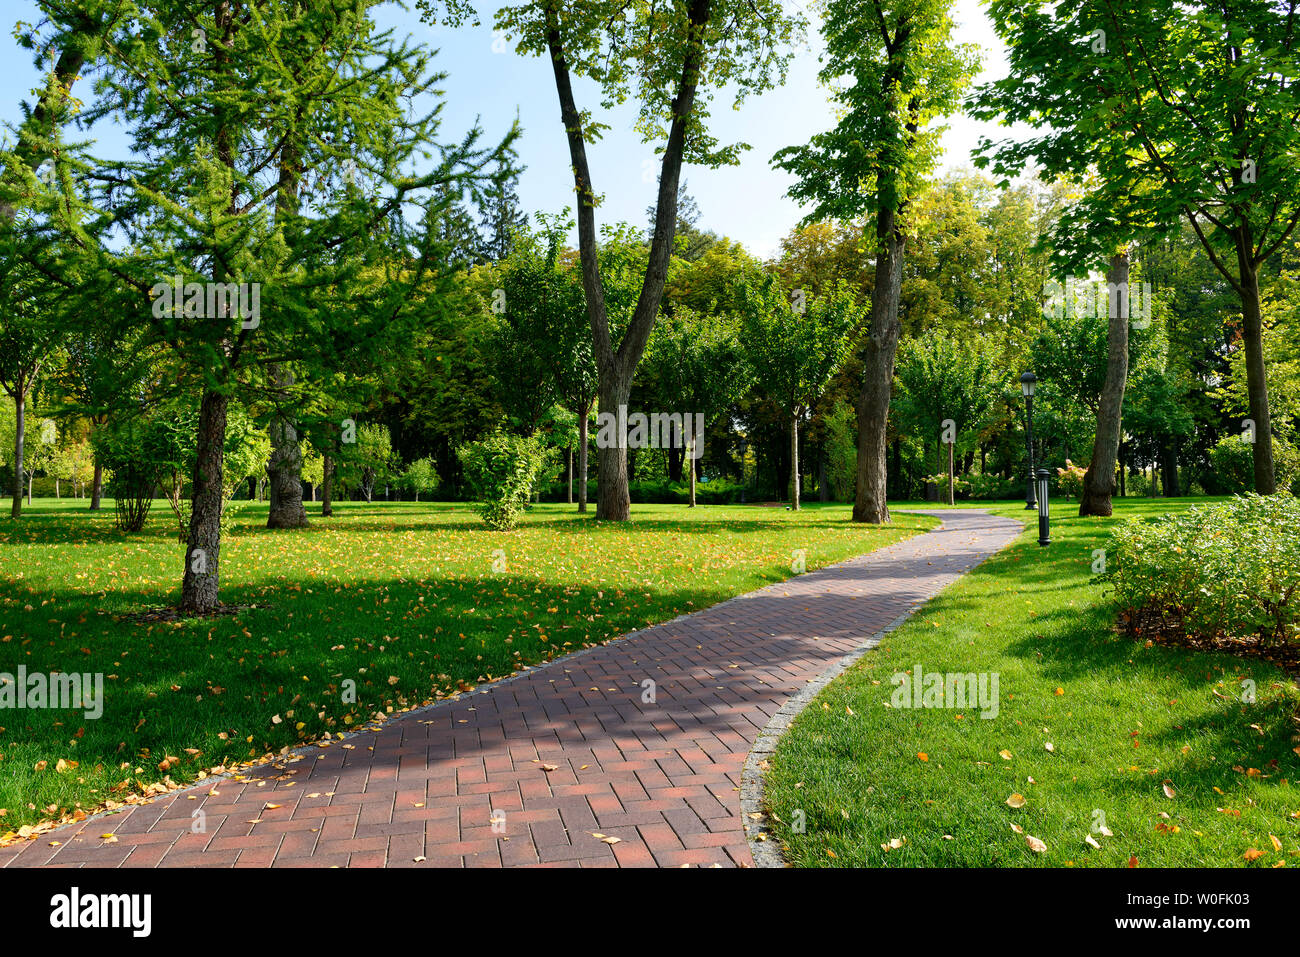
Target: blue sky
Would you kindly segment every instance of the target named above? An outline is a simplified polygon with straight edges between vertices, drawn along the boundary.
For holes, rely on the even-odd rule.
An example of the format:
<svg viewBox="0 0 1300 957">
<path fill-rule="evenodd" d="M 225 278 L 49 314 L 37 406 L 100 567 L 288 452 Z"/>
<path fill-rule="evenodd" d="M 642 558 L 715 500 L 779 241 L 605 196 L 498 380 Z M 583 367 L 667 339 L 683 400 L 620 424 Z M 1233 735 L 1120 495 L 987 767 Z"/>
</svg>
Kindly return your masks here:
<svg viewBox="0 0 1300 957">
<path fill-rule="evenodd" d="M 415 11 L 387 2 L 374 13 L 380 24 L 439 50 L 436 67 L 448 73 L 442 139 L 456 139 L 478 119 L 489 135 L 502 136 L 517 113 L 525 132 L 518 148 L 526 169 L 518 187 L 523 210 L 553 212 L 572 203 L 572 182 L 552 74 L 546 59 L 516 55 L 508 45 L 495 41 L 485 3 L 482 27 L 449 28 L 422 24 Z M 812 23 L 807 48 L 798 52 L 785 86 L 747 101 L 737 113 L 723 94 L 715 100 L 711 129 L 721 142 L 745 141 L 753 145 L 738 166 L 712 170 L 688 166 L 683 173 L 701 211 L 701 226 L 741 241 L 756 254 L 768 257 L 803 214 L 797 204 L 783 196 L 791 182 L 787 174 L 769 167 L 772 155 L 783 147 L 801 142 L 834 124 L 833 112 L 825 92 L 816 81 L 818 46 L 815 15 L 807 14 Z M 644 227 L 646 209 L 654 200 L 656 166 L 647 167 L 655 152 L 632 129 L 635 111 L 630 107 L 603 119 L 613 128 L 589 152 L 595 189 L 605 197 L 597 221 L 613 223 L 622 220 Z M 4 0 L 0 36 L 0 88 L 7 92 L 0 104 L 0 119 L 13 123 L 19 117 L 18 96 L 39 82 L 28 52 L 18 49 L 12 35 L 13 23 L 37 20 L 35 0 Z M 958 40 L 980 44 L 985 50 L 985 70 L 979 81 L 1003 75 L 1005 67 L 1000 45 L 978 0 L 955 0 Z M 968 167 L 970 152 L 981 135 L 1004 135 L 993 126 L 954 116 L 945 138 L 944 169 Z M 121 154 L 125 141 L 120 132 L 104 126 L 96 130 L 101 154 Z M 580 106 L 600 109 L 592 85 L 576 87 Z"/>
</svg>

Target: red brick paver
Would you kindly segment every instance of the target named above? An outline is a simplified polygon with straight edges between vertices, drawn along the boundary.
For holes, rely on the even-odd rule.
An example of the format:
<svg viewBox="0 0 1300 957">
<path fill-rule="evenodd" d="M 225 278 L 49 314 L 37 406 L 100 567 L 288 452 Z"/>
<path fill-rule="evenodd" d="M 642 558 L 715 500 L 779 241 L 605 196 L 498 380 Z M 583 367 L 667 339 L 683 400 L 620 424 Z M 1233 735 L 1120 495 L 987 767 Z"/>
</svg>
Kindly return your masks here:
<svg viewBox="0 0 1300 957">
<path fill-rule="evenodd" d="M 944 527 L 857 558 L 791 579 L 536 669 L 458 699 L 395 717 L 376 730 L 325 748 L 308 748 L 244 773 L 248 780 L 215 779 L 110 817 L 99 816 L 0 851 L 0 865 L 232 867 L 341 866 L 745 866 L 752 863 L 740 812 L 740 772 L 755 737 L 790 696 L 868 638 L 1019 535 L 1020 524 L 977 511 L 939 511 Z M 193 834 L 190 823 L 201 808 L 207 830 Z M 109 845 L 99 838 L 110 830 L 119 840 Z"/>
</svg>

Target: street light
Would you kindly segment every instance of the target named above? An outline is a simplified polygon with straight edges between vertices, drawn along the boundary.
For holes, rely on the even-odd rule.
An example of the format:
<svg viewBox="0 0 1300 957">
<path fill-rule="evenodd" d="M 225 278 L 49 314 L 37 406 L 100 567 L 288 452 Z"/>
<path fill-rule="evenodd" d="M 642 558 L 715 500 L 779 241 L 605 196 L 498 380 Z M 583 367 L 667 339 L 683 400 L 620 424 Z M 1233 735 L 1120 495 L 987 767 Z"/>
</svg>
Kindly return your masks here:
<svg viewBox="0 0 1300 957">
<path fill-rule="evenodd" d="M 1038 469 L 1037 474 L 1037 490 L 1038 500 L 1037 505 L 1039 520 L 1039 546 L 1046 546 L 1050 544 L 1049 511 L 1049 494 L 1048 485 L 1050 474 L 1047 469 Z"/>
<path fill-rule="evenodd" d="M 1027 488 L 1025 510 L 1030 510 L 1036 508 L 1035 491 L 1035 473 L 1033 455 L 1032 417 L 1032 405 L 1037 377 L 1031 372 L 1026 372 L 1020 378 L 1022 393 L 1025 397 L 1027 426 L 1026 433 L 1029 478 Z"/>
</svg>

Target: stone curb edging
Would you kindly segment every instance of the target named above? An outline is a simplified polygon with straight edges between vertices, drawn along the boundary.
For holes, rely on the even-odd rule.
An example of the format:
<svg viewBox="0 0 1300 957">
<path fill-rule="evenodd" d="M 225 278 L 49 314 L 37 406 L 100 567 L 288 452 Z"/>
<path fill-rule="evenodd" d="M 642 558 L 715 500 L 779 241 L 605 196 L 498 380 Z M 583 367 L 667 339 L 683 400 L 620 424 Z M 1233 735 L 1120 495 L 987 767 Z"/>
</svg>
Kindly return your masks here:
<svg viewBox="0 0 1300 957">
<path fill-rule="evenodd" d="M 787 866 L 776 840 L 758 840 L 757 834 L 771 835 L 768 826 L 753 814 L 768 815 L 763 806 L 764 789 L 763 784 L 764 769 L 759 766 L 775 751 L 779 739 L 796 716 L 832 681 L 878 645 L 891 632 L 908 620 L 917 608 L 924 607 L 922 602 L 900 615 L 883 629 L 867 637 L 861 645 L 835 662 L 797 694 L 787 700 L 756 738 L 743 768 L 740 793 L 742 819 L 756 823 L 743 825 L 756 868 L 779 868 Z"/>
<path fill-rule="evenodd" d="M 792 722 L 826 686 L 881 643 L 886 636 L 906 622 L 917 610 L 929 604 L 933 595 L 912 606 L 882 629 L 866 637 L 859 646 L 836 661 L 785 703 L 756 737 L 742 771 L 740 794 L 742 823 L 756 868 L 783 868 L 789 866 L 783 857 L 778 842 L 772 839 L 763 802 L 765 770 L 761 766 L 774 752 L 780 738 L 788 729 Z M 970 568 L 965 574 L 982 564 L 982 560 Z M 932 531 L 942 531 L 946 525 L 942 524 Z M 768 839 L 758 840 L 760 834 Z"/>
</svg>

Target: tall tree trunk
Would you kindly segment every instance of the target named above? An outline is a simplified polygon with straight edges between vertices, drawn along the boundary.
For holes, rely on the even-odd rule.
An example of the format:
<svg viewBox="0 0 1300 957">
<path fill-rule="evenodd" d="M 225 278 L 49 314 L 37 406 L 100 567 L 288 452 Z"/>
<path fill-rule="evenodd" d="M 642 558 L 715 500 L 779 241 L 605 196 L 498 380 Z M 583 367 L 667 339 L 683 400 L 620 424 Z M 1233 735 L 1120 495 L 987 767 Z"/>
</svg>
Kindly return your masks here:
<svg viewBox="0 0 1300 957">
<path fill-rule="evenodd" d="M 1180 494 L 1179 485 L 1176 446 L 1172 438 L 1166 438 L 1161 446 L 1161 465 L 1163 496 L 1168 497 L 1176 497 Z"/>
<path fill-rule="evenodd" d="M 590 401 L 582 411 L 579 422 L 578 479 L 578 512 L 587 512 L 588 496 L 589 452 L 589 433 Z"/>
<path fill-rule="evenodd" d="M 857 404 L 858 438 L 858 455 L 853 522 L 878 524 L 888 522 L 886 450 L 887 426 L 895 359 L 900 332 L 898 315 L 905 239 L 897 226 L 896 212 L 891 209 L 878 214 L 877 237 L 878 245 L 869 334 L 864 348 L 862 382 Z"/>
<path fill-rule="evenodd" d="M 596 516 L 597 520 L 626 521 L 630 519 L 630 501 L 626 449 L 623 444 L 624 438 L 617 424 L 615 442 L 607 447 L 597 446 L 597 499 Z M 630 393 L 630 380 L 613 372 L 606 374 L 602 372 L 598 401 L 598 412 L 612 414 L 619 422 L 619 409 L 626 406 Z"/>
<path fill-rule="evenodd" d="M 573 504 L 574 451 L 571 445 L 566 451 L 567 500 L 567 504 Z"/>
<path fill-rule="evenodd" d="M 1255 425 L 1255 440 L 1252 447 L 1255 487 L 1258 494 L 1273 494 L 1276 490 L 1268 392 L 1263 351 L 1258 272 L 1250 257 L 1250 238 L 1238 239 L 1238 254 L 1241 282 L 1241 295 L 1243 323 L 1243 342 L 1245 354 L 1250 416 Z"/>
<path fill-rule="evenodd" d="M 328 454 L 323 454 L 322 500 L 322 508 L 321 513 L 323 517 L 329 517 L 333 515 L 332 504 L 332 499 L 335 465 L 333 457 Z"/>
<path fill-rule="evenodd" d="M 23 458 L 24 454 L 25 408 L 26 386 L 21 375 L 16 382 L 17 387 L 14 399 L 16 416 L 14 472 L 14 486 L 10 518 L 17 519 L 21 517 L 24 480 Z"/>
<path fill-rule="evenodd" d="M 224 446 L 228 401 L 227 395 L 209 389 L 204 391 L 199 414 L 197 455 L 192 478 L 192 503 L 180 607 L 183 612 L 191 614 L 205 614 L 214 612 L 220 608 L 219 587 L 220 522 L 223 501 Z"/>
<path fill-rule="evenodd" d="M 301 475 L 302 465 L 301 445 L 296 422 L 291 413 L 280 407 L 280 403 L 288 399 L 295 380 L 293 371 L 278 363 L 269 370 L 272 383 L 279 391 L 276 414 L 269 431 L 273 449 L 268 468 L 270 475 L 270 504 L 267 528 L 301 528 L 309 525 L 304 505 Z M 281 150 L 276 215 L 277 226 L 287 230 L 296 230 L 295 222 L 299 208 L 299 187 L 302 170 L 302 162 L 296 140 L 289 136 Z"/>
<path fill-rule="evenodd" d="M 1091 460 L 1083 478 L 1079 516 L 1111 516 L 1113 511 L 1112 499 L 1115 489 L 1115 470 L 1122 433 L 1122 407 L 1129 365 L 1129 300 L 1126 292 L 1111 303 L 1109 311 L 1107 368 L 1099 403 L 1095 436 Z M 1112 256 L 1106 278 L 1108 286 L 1128 290 L 1130 265 L 1127 251 Z"/>
<path fill-rule="evenodd" d="M 791 511 L 800 511 L 800 472 L 798 448 L 798 429 L 799 413 L 797 409 L 792 415 L 790 430 L 790 455 L 791 459 L 790 492 Z"/>
<path fill-rule="evenodd" d="M 287 412 L 278 410 L 270 425 L 269 432 L 273 448 L 267 467 L 269 474 L 270 503 L 267 528 L 301 528 L 309 525 L 303 501 L 301 445 L 295 422 Z M 269 372 L 276 386 L 291 387 L 294 382 L 293 372 L 277 364 Z"/>
</svg>

